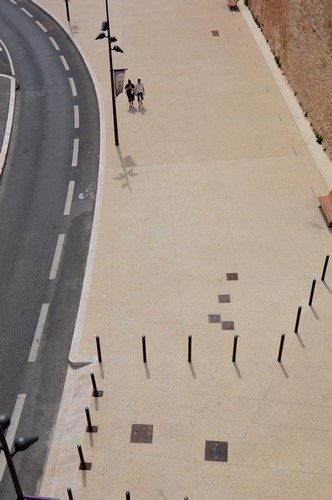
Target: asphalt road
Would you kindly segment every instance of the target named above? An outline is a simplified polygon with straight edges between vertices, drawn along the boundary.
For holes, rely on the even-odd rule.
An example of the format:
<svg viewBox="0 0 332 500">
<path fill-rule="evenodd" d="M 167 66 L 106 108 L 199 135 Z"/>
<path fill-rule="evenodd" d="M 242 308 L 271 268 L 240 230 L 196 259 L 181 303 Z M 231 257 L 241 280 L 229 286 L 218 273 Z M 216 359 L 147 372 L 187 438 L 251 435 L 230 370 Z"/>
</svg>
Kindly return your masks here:
<svg viewBox="0 0 332 500">
<path fill-rule="evenodd" d="M 15 456 L 14 460 L 23 489 L 26 493 L 37 494 L 46 456 L 57 414 L 68 364 L 68 355 L 80 298 L 92 225 L 96 193 L 99 157 L 99 117 L 97 100 L 92 82 L 84 63 L 70 39 L 54 21 L 28 1 L 14 3 L 9 0 L 1 0 L 0 5 L 0 28 L 1 38 L 11 57 L 16 79 L 21 88 L 17 92 L 14 125 L 7 162 L 0 185 L 0 413 L 12 414 L 18 402 L 23 402 L 16 435 L 39 435 L 40 439 L 32 448 Z M 9 500 L 16 496 L 7 470 L 0 485 L 0 500 Z M 10 74 L 12 68 L 3 50 L 0 57 L 0 73 Z"/>
</svg>

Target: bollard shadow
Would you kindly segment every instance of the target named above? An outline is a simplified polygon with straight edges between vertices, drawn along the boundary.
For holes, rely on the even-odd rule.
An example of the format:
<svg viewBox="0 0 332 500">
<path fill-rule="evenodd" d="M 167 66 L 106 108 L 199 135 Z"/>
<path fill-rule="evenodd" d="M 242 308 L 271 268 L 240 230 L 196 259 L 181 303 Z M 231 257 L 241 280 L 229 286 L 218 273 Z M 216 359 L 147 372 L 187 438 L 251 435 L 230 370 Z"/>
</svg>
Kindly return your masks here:
<svg viewBox="0 0 332 500">
<path fill-rule="evenodd" d="M 89 437 L 89 441 L 90 447 L 93 447 L 94 445 L 94 433 L 90 432 L 88 432 Z"/>
<path fill-rule="evenodd" d="M 282 371 L 283 371 L 285 378 L 289 378 L 288 374 L 282 362 L 280 362 L 282 361 L 278 362 L 279 366 L 280 366 Z"/>
<path fill-rule="evenodd" d="M 94 407 L 96 411 L 99 411 L 100 406 L 99 405 L 99 398 L 97 397 L 93 397 L 94 401 Z"/>
<path fill-rule="evenodd" d="M 300 334 L 298 333 L 296 333 L 296 336 L 299 342 L 303 349 L 304 347 L 305 349 L 305 345 L 301 338 Z"/>
<path fill-rule="evenodd" d="M 317 320 L 319 320 L 319 317 L 314 307 L 312 305 L 310 306 L 309 306 L 314 315 Z"/>
<path fill-rule="evenodd" d="M 325 281 L 323 281 L 323 283 L 325 287 L 331 295 L 332 291 L 331 289 Z"/>
<path fill-rule="evenodd" d="M 236 371 L 238 378 L 242 379 L 242 376 L 240 371 L 236 362 L 233 362 L 233 365 Z"/>
<path fill-rule="evenodd" d="M 187 363 L 189 364 L 189 367 L 193 378 L 196 379 L 196 373 L 193 365 L 192 362 Z"/>
<path fill-rule="evenodd" d="M 124 182 L 121 186 L 121 188 L 126 188 L 126 186 L 131 194 L 132 192 L 129 180 L 130 177 L 134 177 L 139 175 L 132 170 L 137 166 L 130 155 L 123 157 L 120 146 L 117 147 L 117 152 L 123 172 L 117 177 L 113 177 L 113 179 L 121 181 L 125 181 Z"/>
<path fill-rule="evenodd" d="M 82 477 L 83 486 L 86 487 L 87 485 L 87 471 L 85 469 L 81 469 Z"/>
<path fill-rule="evenodd" d="M 148 363 L 144 363 L 144 366 L 146 374 L 147 379 L 150 379 L 150 373 L 148 365 Z"/>
<path fill-rule="evenodd" d="M 104 369 L 102 362 L 100 363 L 99 364 L 100 377 L 103 379 L 105 378 Z"/>
</svg>

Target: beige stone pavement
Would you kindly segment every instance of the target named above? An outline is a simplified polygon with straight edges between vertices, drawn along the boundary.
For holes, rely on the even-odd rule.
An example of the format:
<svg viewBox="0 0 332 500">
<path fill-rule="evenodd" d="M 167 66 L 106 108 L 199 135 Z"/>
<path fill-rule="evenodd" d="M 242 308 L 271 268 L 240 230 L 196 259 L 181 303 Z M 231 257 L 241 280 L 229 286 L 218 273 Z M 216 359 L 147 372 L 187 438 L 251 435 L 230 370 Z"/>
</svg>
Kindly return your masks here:
<svg viewBox="0 0 332 500">
<path fill-rule="evenodd" d="M 132 500 L 208 500 L 231 499 L 331 499 L 332 406 L 332 269 L 328 267 L 325 284 L 320 279 L 325 258 L 331 251 L 331 234 L 318 208 L 316 196 L 332 189 L 332 166 L 316 140 L 262 35 L 241 0 L 238 11 L 229 11 L 226 0 L 110 1 L 111 26 L 125 54 L 113 54 L 114 67 L 128 67 L 127 78 L 142 78 L 147 92 L 143 110 L 129 110 L 125 95 L 117 97 L 120 147 L 114 148 L 107 43 L 94 40 L 106 15 L 103 0 L 69 2 L 72 36 L 81 48 L 94 75 L 100 102 L 103 135 L 98 200 L 87 273 L 71 353 L 72 364 L 68 373 L 61 409 L 40 494 L 65 497 L 70 486 L 75 500 L 122 500 L 129 489 Z M 228 462 L 205 461 L 206 440 L 228 442 Z M 153 424 L 153 444 L 130 443 L 132 424 Z M 41 4 L 67 27 L 64 1 L 40 0 Z M 208 314 L 220 314 L 223 322 L 234 321 L 234 330 L 224 330 L 221 323 L 209 324 Z M 99 426 L 96 434 L 85 433 L 85 407 L 89 407 L 93 424 Z M 91 397 L 90 371 L 95 373 L 98 389 L 105 391 L 102 398 Z M 92 462 L 91 471 L 80 471 L 77 444 L 81 444 L 86 462 Z M 103 362 L 97 363 L 95 334 L 100 336 Z M 142 363 L 141 335 L 146 337 L 148 363 Z M 298 335 L 293 330 L 298 306 L 303 308 Z M 192 335 L 192 364 L 187 363 L 187 336 Z M 232 363 L 233 335 L 238 335 L 237 363 Z M 317 281 L 312 308 L 307 305 L 313 278 Z M 282 333 L 285 337 L 282 363 L 276 362 Z M 219 303 L 218 295 L 230 294 L 230 303 Z M 226 273 L 238 273 L 238 281 L 227 281 Z M 84 360 L 92 360 L 92 364 L 80 366 Z"/>
</svg>

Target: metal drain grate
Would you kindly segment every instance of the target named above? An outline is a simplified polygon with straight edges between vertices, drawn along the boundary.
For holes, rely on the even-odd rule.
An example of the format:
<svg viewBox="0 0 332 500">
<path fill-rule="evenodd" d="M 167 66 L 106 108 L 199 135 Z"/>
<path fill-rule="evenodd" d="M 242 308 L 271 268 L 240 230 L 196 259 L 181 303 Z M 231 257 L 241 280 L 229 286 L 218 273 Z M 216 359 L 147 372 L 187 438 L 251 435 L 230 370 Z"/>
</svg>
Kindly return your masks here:
<svg viewBox="0 0 332 500">
<path fill-rule="evenodd" d="M 230 295 L 226 294 L 224 295 L 218 295 L 218 302 L 221 303 L 230 303 L 231 301 L 230 299 Z"/>
<path fill-rule="evenodd" d="M 234 322 L 232 321 L 222 321 L 222 330 L 234 330 Z"/>
<path fill-rule="evenodd" d="M 238 280 L 238 273 L 227 273 L 226 276 L 228 281 Z"/>
<path fill-rule="evenodd" d="M 219 314 L 210 314 L 209 313 L 208 318 L 209 323 L 220 323 L 221 321 L 221 315 Z"/>
<path fill-rule="evenodd" d="M 217 30 L 212 30 L 211 32 L 213 37 L 220 36 L 219 33 L 219 31 Z"/>
<path fill-rule="evenodd" d="M 206 441 L 205 444 L 205 460 L 208 461 L 212 461 L 227 462 L 228 460 L 228 442 L 212 441 Z"/>
<path fill-rule="evenodd" d="M 131 438 L 130 442 L 133 443 L 148 443 L 148 444 L 152 443 L 153 435 L 153 425 L 137 424 L 132 424 Z"/>
</svg>

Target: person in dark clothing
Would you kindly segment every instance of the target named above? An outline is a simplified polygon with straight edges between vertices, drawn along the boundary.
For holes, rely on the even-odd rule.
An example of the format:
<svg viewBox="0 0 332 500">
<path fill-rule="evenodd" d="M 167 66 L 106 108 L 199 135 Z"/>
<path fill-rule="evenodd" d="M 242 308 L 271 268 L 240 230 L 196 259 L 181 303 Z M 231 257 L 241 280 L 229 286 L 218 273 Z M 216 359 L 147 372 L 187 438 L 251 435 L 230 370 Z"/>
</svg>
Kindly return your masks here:
<svg viewBox="0 0 332 500">
<path fill-rule="evenodd" d="M 126 92 L 129 104 L 129 108 L 132 108 L 134 103 L 135 95 L 135 85 L 130 81 L 132 80 L 128 79 L 128 83 L 125 86 L 125 92 Z"/>
</svg>

